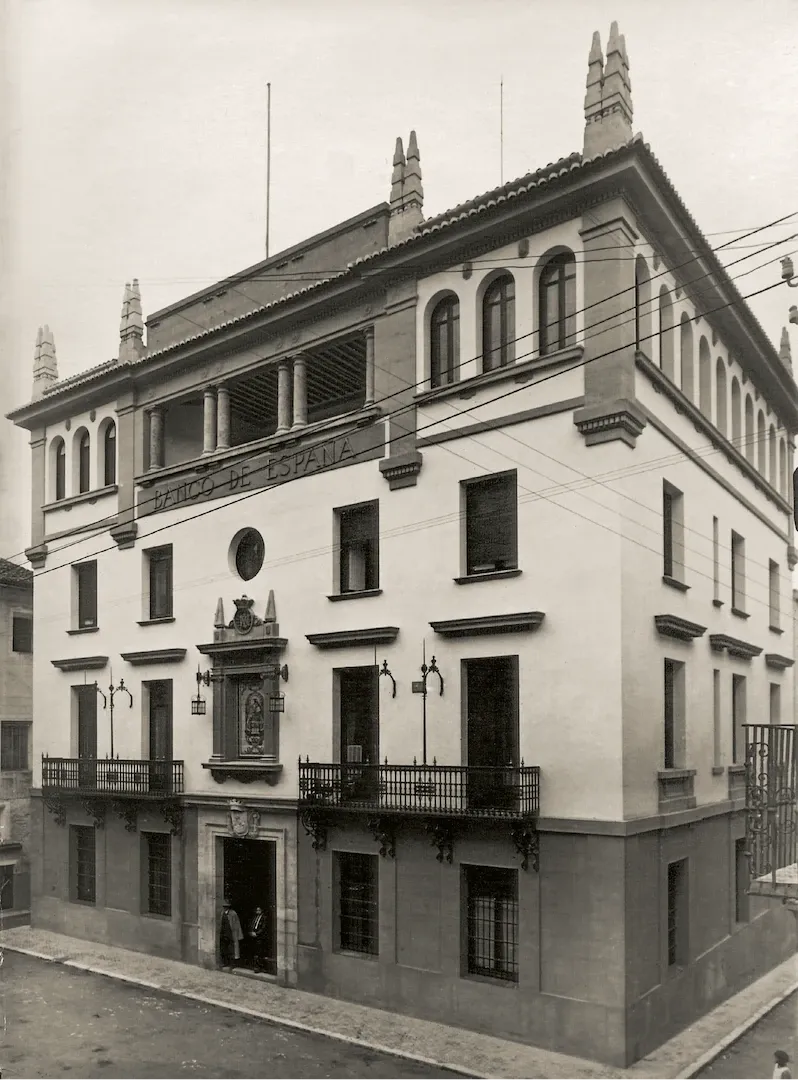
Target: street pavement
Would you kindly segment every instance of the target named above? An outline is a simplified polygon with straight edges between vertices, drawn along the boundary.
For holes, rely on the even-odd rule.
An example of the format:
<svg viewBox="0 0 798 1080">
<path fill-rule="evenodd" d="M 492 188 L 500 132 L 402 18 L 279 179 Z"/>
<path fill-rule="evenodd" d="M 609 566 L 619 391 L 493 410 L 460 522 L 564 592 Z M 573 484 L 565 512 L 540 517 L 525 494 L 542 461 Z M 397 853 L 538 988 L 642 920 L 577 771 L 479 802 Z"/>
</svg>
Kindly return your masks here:
<svg viewBox="0 0 798 1080">
<path fill-rule="evenodd" d="M 756 1077 L 769 1078 L 773 1072 L 773 1054 L 776 1049 L 783 1049 L 790 1055 L 792 1076 L 798 1076 L 796 1057 L 798 1056 L 798 994 L 793 994 L 770 1012 L 708 1066 L 695 1075 L 700 1078 L 717 1078 L 721 1080 L 751 1079 Z"/>
<path fill-rule="evenodd" d="M 279 1078 L 361 1077 L 366 1078 L 441 1078 L 455 1075 L 445 1070 L 397 1058 L 310 1033 L 283 1028 L 260 1020 L 158 991 L 146 990 L 100 975 L 80 971 L 6 950 L 0 970 L 0 1003 L 3 1019 L 0 1059 L 3 1078 Z"/>
</svg>

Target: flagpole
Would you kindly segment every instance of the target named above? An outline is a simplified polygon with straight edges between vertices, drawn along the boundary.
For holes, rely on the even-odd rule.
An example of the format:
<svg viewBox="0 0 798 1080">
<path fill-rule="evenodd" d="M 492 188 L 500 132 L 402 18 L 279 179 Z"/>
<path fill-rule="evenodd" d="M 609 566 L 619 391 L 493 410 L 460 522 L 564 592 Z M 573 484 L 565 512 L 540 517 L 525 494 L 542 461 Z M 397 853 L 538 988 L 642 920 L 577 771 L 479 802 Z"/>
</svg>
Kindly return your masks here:
<svg viewBox="0 0 798 1080">
<path fill-rule="evenodd" d="M 270 210 L 270 178 L 271 134 L 271 85 L 269 81 L 267 84 L 267 150 L 266 173 L 266 222 L 265 245 L 265 253 L 267 259 L 269 256 Z"/>
</svg>

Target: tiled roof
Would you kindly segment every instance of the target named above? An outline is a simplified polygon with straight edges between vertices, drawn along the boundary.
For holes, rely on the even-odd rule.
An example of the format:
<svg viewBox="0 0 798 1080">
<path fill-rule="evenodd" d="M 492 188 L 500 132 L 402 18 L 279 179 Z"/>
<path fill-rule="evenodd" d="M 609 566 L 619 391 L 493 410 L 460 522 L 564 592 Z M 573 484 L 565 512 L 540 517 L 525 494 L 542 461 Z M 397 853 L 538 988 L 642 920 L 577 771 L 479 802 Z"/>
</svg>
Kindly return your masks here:
<svg viewBox="0 0 798 1080">
<path fill-rule="evenodd" d="M 20 565 L 14 563 L 4 558 L 0 558 L 0 585 L 4 585 L 22 587 L 31 587 L 33 582 L 33 575 L 32 571 Z"/>
<path fill-rule="evenodd" d="M 668 176 L 639 132 L 624 144 L 588 159 L 576 152 L 476 197 L 426 220 L 418 230 L 401 241 L 356 259 L 345 268 L 275 300 L 144 355 L 130 367 L 135 368 L 201 340 L 218 334 L 290 303 L 300 297 L 320 289 L 335 281 L 360 276 L 371 267 L 398 251 L 422 244 L 428 238 L 493 210 L 512 200 L 527 197 L 533 198 L 550 186 L 592 167 L 619 157 L 636 146 L 652 166 L 659 180 L 710 256 L 716 260 L 721 276 L 735 299 L 742 300 L 741 295 L 726 273 Z M 52 385 L 44 394 L 50 396 L 69 388 L 101 378 L 107 371 L 118 364 L 113 360 Z M 753 313 L 749 309 L 748 316 L 762 336 L 762 344 L 775 351 L 770 339 Z"/>
</svg>

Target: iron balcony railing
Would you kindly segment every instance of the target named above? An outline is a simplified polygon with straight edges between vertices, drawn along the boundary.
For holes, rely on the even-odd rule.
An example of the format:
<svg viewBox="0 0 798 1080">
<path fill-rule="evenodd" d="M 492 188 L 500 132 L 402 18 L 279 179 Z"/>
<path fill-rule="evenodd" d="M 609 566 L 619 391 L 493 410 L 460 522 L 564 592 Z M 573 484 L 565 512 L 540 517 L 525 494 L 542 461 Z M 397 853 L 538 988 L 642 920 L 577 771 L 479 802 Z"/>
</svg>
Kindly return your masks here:
<svg viewBox="0 0 798 1080">
<path fill-rule="evenodd" d="M 500 818 L 532 817 L 538 814 L 540 797 L 540 771 L 538 766 L 477 766 L 316 763 L 299 761 L 299 799 L 302 806 L 312 805 L 354 810 L 370 810 L 402 813 Z"/>
<path fill-rule="evenodd" d="M 128 796 L 157 798 L 166 795 L 176 795 L 184 793 L 184 762 L 179 761 L 61 758 L 42 756 L 42 787 L 44 791 L 85 795 L 98 794 L 121 797 Z"/>
<path fill-rule="evenodd" d="M 746 739 L 746 842 L 752 880 L 768 878 L 776 886 L 780 872 L 795 865 L 798 856 L 798 725 L 745 725 Z"/>
</svg>

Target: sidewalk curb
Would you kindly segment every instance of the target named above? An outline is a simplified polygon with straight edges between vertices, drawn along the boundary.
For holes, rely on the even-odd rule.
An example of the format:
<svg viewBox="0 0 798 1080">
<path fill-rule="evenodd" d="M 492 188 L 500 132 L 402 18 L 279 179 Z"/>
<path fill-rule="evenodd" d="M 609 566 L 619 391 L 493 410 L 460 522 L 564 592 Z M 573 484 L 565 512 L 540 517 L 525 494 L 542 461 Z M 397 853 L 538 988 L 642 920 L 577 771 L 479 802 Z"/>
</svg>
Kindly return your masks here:
<svg viewBox="0 0 798 1080">
<path fill-rule="evenodd" d="M 174 989 L 148 980 L 111 971 L 66 957 L 52 956 L 33 949 L 2 942 L 2 948 L 7 951 L 19 953 L 49 962 L 109 978 L 145 989 L 166 993 L 248 1016 L 278 1026 L 321 1036 L 361 1048 L 430 1067 L 443 1069 L 474 1080 L 485 1080 L 482 1074 L 467 1070 L 461 1067 L 383 1045 L 274 1015 L 216 999 L 206 995 L 189 991 Z"/>
<path fill-rule="evenodd" d="M 691 1080 L 699 1072 L 717 1058 L 727 1049 L 740 1039 L 743 1035 L 775 1008 L 798 990 L 798 979 L 759 1009 L 715 1044 L 707 1051 L 677 1074 L 674 1080 Z"/>
</svg>

